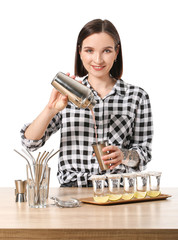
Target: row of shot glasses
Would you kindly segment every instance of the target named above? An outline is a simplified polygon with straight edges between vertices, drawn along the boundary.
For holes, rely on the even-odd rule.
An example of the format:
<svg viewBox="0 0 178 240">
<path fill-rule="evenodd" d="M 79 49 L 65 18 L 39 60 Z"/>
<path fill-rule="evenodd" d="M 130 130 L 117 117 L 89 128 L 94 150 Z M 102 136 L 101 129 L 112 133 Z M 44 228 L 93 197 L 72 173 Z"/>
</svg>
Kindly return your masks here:
<svg viewBox="0 0 178 240">
<path fill-rule="evenodd" d="M 94 196 L 93 197 L 95 202 L 102 203 L 109 201 L 126 200 L 130 200 L 134 198 L 138 199 L 142 199 L 147 197 L 151 197 L 151 198 L 159 196 L 161 194 L 160 190 L 160 186 L 161 172 L 151 172 L 128 173 L 118 174 L 95 175 L 93 175 L 90 179 L 92 180 L 93 184 L 93 192 Z M 108 187 L 104 187 L 106 186 L 106 178 L 108 181 Z M 123 184 L 121 184 L 121 179 L 123 179 Z"/>
</svg>

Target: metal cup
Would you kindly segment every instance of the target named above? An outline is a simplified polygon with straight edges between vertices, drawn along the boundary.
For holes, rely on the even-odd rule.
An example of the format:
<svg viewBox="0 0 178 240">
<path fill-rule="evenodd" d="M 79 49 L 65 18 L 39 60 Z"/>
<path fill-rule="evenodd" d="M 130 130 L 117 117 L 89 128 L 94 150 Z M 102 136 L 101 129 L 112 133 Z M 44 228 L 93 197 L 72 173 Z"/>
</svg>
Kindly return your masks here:
<svg viewBox="0 0 178 240">
<path fill-rule="evenodd" d="M 25 180 L 26 181 L 19 180 L 15 180 L 15 188 L 16 186 L 15 190 L 16 200 L 14 201 L 19 202 L 25 202 L 26 200 L 26 185 L 27 181 Z"/>
<path fill-rule="evenodd" d="M 107 146 L 109 145 L 107 140 L 105 141 L 99 142 L 96 144 L 92 144 L 93 149 L 95 153 L 95 155 L 97 159 L 101 170 L 108 170 L 110 166 L 105 164 L 103 160 L 102 161 L 102 156 L 109 154 L 107 152 L 103 152 L 102 149 Z"/>
</svg>

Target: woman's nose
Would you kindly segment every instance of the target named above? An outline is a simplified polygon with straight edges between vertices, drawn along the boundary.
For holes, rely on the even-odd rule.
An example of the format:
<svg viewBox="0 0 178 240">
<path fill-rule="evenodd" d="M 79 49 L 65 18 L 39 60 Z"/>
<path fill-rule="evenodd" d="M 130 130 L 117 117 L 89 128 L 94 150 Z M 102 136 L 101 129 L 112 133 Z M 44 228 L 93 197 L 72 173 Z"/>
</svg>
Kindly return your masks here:
<svg viewBox="0 0 178 240">
<path fill-rule="evenodd" d="M 98 64 L 102 63 L 103 62 L 102 55 L 100 53 L 96 53 L 94 56 L 94 62 Z"/>
</svg>

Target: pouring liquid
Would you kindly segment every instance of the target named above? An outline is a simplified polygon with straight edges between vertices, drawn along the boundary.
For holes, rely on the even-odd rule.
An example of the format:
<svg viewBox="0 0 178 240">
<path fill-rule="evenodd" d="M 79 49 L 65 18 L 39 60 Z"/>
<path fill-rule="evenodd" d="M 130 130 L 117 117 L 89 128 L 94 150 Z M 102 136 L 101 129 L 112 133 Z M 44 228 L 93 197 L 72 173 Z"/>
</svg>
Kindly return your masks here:
<svg viewBox="0 0 178 240">
<path fill-rule="evenodd" d="M 91 109 L 90 108 L 91 112 L 93 119 L 95 131 L 95 136 L 96 144 L 98 144 L 97 130 L 96 122 L 95 117 L 95 115 L 93 109 Z"/>
</svg>

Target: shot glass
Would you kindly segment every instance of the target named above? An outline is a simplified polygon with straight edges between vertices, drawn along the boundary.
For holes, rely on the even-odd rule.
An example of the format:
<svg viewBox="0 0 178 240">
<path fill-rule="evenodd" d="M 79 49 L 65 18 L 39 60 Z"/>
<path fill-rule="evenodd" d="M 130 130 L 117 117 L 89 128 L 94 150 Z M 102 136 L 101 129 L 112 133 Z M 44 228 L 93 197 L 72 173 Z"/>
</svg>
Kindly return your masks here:
<svg viewBox="0 0 178 240">
<path fill-rule="evenodd" d="M 122 199 L 127 200 L 129 200 L 133 198 L 134 196 L 135 190 L 136 174 L 132 173 L 124 173 L 126 174 L 122 174 L 124 187 L 124 192 L 122 196 Z"/>
<path fill-rule="evenodd" d="M 108 179 L 109 192 L 112 194 L 119 194 L 121 193 L 120 184 L 121 175 L 119 174 L 106 174 L 106 175 Z"/>
<path fill-rule="evenodd" d="M 137 173 L 136 176 L 136 191 L 134 195 L 135 197 L 139 199 L 141 198 L 145 198 L 147 193 L 148 185 L 148 175 L 147 173 L 139 172 L 141 173 Z"/>
<path fill-rule="evenodd" d="M 108 144 L 108 141 L 101 141 L 103 142 L 99 142 L 96 144 L 92 144 L 93 149 L 95 153 L 95 155 L 99 164 L 101 170 L 108 170 L 110 166 L 105 164 L 103 160 L 102 161 L 102 156 L 106 155 L 110 152 L 106 153 L 108 152 L 103 152 L 102 149 L 110 144 Z"/>
<path fill-rule="evenodd" d="M 121 174 L 106 174 L 106 175 L 108 179 L 109 195 L 109 200 L 113 201 L 118 200 L 122 197 L 122 191 L 120 186 Z"/>
<path fill-rule="evenodd" d="M 147 195 L 151 197 L 155 197 L 159 196 L 161 192 L 160 191 L 160 186 L 161 174 L 163 173 L 159 172 L 156 172 L 152 171 L 154 172 L 148 172 L 149 178 L 149 192 L 148 190 Z"/>
<path fill-rule="evenodd" d="M 91 181 L 92 179 L 93 187 L 93 197 L 96 202 L 101 203 L 107 202 L 107 201 L 109 197 L 106 193 L 105 190 L 105 182 L 106 176 L 104 175 L 92 175 L 90 178 Z"/>
<path fill-rule="evenodd" d="M 49 176 L 50 168 L 48 168 L 48 165 L 38 164 L 34 165 L 27 165 L 27 181 L 28 197 L 27 199 L 29 207 L 34 208 L 45 208 L 47 204 L 48 193 L 49 189 Z"/>
</svg>

